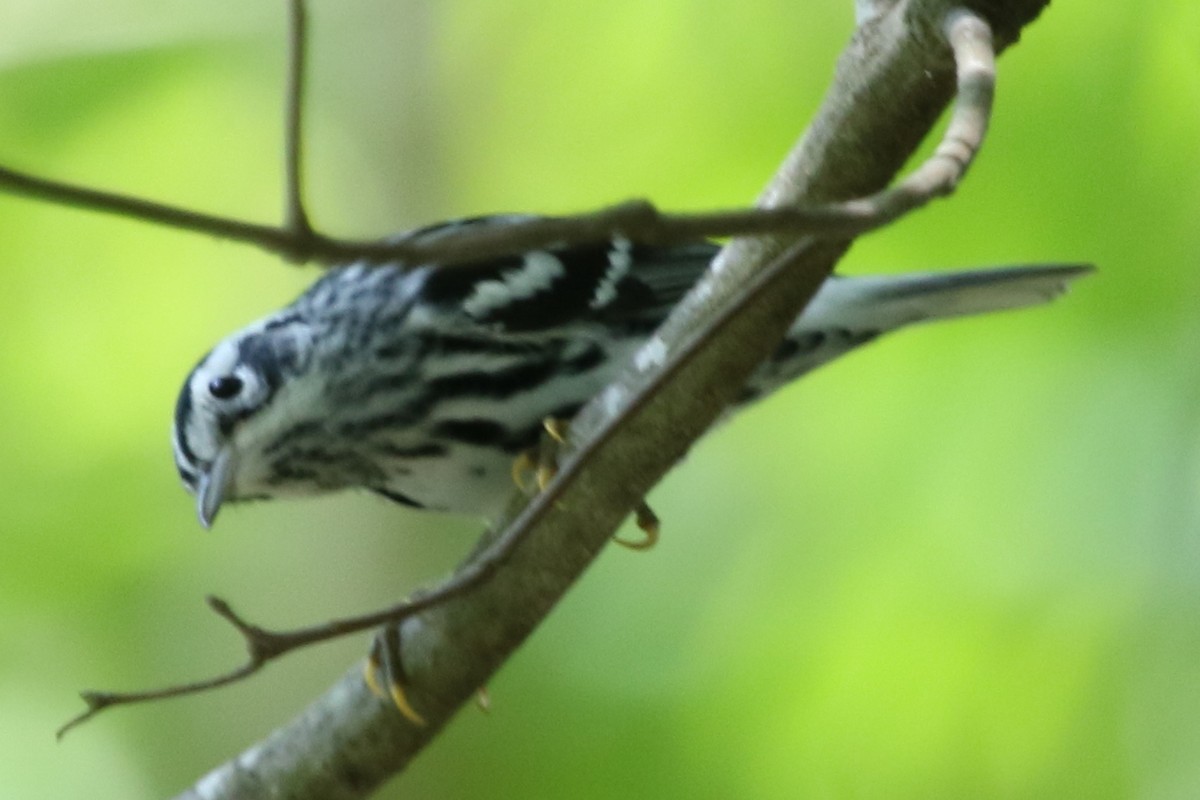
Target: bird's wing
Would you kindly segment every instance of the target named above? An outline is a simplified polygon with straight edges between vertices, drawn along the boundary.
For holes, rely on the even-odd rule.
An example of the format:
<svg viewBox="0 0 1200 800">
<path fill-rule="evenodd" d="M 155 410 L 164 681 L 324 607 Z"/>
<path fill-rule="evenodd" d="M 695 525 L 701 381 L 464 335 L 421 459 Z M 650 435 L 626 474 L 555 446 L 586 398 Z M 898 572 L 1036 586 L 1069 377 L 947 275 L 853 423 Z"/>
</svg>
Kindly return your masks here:
<svg viewBox="0 0 1200 800">
<path fill-rule="evenodd" d="M 421 304 L 438 308 L 454 326 L 466 329 L 476 327 L 494 336 L 565 332 L 571 328 L 599 326 L 615 335 L 646 333 L 658 325 L 707 267 L 720 247 L 707 242 L 668 246 L 641 245 L 619 238 L 611 241 L 544 249 L 480 262 L 447 267 L 429 267 L 420 292 Z M 439 224 L 407 236 L 439 236 L 465 226 L 502 225 L 522 217 L 492 216 Z"/>
</svg>

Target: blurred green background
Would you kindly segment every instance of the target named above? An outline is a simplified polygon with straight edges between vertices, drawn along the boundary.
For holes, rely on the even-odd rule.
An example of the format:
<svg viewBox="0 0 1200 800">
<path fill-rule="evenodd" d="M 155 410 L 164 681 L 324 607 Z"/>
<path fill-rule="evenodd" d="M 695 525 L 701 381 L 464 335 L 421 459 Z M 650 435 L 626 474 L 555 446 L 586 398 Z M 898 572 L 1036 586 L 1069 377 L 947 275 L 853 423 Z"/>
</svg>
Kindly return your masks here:
<svg viewBox="0 0 1200 800">
<path fill-rule="evenodd" d="M 1056 3 L 1001 62 L 998 110 L 989 144 L 958 195 L 856 245 L 842 272 L 896 271 L 1030 261 L 1094 260 L 1102 270 L 1053 307 L 914 330 L 879 343 L 779 395 L 706 439 L 651 497 L 665 524 L 663 543 L 647 556 L 612 548 L 492 684 L 492 713 L 469 710 L 381 797 L 1194 798 L 1200 791 L 1200 8 L 1192 0 L 1149 4 Z M 0 796 L 151 798 L 171 795 L 292 716 L 365 651 L 366 636 L 294 655 L 245 684 L 206 696 L 111 712 L 55 744 L 53 729 L 81 708 L 77 688 L 133 689 L 208 675 L 240 661 L 240 641 L 202 606 L 204 593 L 219 593 L 257 621 L 285 627 L 376 607 L 443 573 L 471 547 L 478 521 L 421 515 L 360 495 L 236 508 L 205 534 L 173 470 L 167 433 L 176 390 L 195 359 L 223 334 L 287 302 L 318 274 L 228 243 L 0 195 Z M 505 210 L 569 212 L 639 195 L 685 210 L 750 202 L 814 111 L 852 24 L 851 2 L 408 2 L 315 0 L 309 156 L 313 216 L 331 232 L 376 236 L 445 217 Z M 278 218 L 283 3 L 43 0 L 0 5 L 0 164 L 258 220 Z"/>
</svg>

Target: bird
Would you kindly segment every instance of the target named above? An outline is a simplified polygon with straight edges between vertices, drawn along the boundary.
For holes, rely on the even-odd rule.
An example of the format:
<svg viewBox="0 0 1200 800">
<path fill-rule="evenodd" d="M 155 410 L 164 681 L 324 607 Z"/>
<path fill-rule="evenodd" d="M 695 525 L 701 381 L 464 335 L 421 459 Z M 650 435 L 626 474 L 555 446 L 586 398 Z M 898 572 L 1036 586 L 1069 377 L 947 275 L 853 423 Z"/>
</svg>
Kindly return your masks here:
<svg viewBox="0 0 1200 800">
<path fill-rule="evenodd" d="M 504 509 L 513 493 L 513 462 L 540 442 L 546 419 L 567 419 L 615 378 L 709 266 L 721 246 L 709 241 L 651 245 L 616 236 L 602 241 L 558 246 L 458 265 L 355 262 L 330 268 L 291 304 L 227 336 L 200 359 L 185 380 L 176 402 L 172 437 L 175 462 L 184 487 L 195 496 L 200 524 L 211 527 L 220 509 L 233 503 L 362 489 L 413 508 L 494 517 Z M 1077 263 L 940 272 L 828 277 L 774 351 L 748 381 L 732 410 L 738 411 L 805 374 L 889 332 L 911 324 L 1044 304 L 1091 268 Z M 446 222 L 412 231 L 408 236 L 441 236 L 461 229 L 499 227 L 525 217 L 494 215 Z"/>
</svg>

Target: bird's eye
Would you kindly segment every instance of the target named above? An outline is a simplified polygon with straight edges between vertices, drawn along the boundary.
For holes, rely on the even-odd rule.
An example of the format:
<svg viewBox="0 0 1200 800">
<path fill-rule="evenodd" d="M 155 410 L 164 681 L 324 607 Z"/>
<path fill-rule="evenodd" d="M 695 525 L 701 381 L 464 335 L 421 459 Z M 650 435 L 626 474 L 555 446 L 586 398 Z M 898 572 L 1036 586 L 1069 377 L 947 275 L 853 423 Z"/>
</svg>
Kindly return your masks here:
<svg viewBox="0 0 1200 800">
<path fill-rule="evenodd" d="M 241 391 L 243 387 L 243 380 L 234 376 L 223 376 L 212 380 L 208 386 L 209 391 L 214 398 L 225 400 L 230 399 L 238 395 Z"/>
</svg>

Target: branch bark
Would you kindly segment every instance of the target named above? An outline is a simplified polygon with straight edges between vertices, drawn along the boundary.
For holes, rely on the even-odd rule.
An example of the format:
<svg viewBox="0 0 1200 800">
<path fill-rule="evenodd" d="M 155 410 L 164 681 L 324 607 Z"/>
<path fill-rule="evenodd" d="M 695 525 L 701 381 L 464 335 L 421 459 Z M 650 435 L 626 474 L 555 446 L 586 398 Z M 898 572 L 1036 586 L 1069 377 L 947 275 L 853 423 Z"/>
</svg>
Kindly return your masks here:
<svg viewBox="0 0 1200 800">
<path fill-rule="evenodd" d="M 850 241 L 772 236 L 732 241 L 709 274 L 656 335 L 667 358 L 651 370 L 631 370 L 587 407 L 573 425 L 572 438 L 584 443 L 552 484 L 513 521 L 524 535 L 482 584 L 405 620 L 401 629 L 411 698 L 430 724 L 416 728 L 368 691 L 356 666 L 295 720 L 201 780 L 180 797 L 192 799 L 289 797 L 346 800 L 365 796 L 404 767 L 525 639 L 607 542 L 626 514 L 721 413 L 755 365 L 765 357 L 849 245 Z M 841 58 L 835 81 L 816 119 L 759 200 L 766 207 L 829 202 L 867 195 L 885 186 L 928 131 L 954 90 L 954 63 L 939 31 L 952 6 L 943 0 L 904 0 L 878 14 L 870 14 Z M 1049 0 L 970 2 L 991 24 L 1000 48 L 1012 43 Z M 716 334 L 698 339 L 697 330 Z"/>
</svg>

